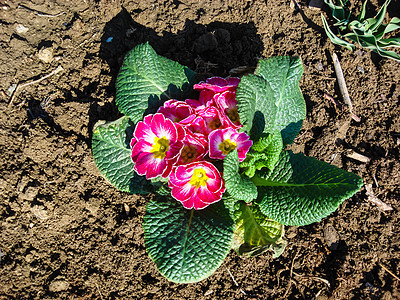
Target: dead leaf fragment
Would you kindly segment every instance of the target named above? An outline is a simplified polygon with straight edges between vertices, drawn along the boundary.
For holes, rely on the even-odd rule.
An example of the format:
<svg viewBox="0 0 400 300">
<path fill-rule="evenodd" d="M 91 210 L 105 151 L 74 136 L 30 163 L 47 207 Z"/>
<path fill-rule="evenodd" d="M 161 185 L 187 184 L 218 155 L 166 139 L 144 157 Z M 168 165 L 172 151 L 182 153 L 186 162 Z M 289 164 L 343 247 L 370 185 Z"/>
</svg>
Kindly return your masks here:
<svg viewBox="0 0 400 300">
<path fill-rule="evenodd" d="M 370 160 L 370 158 L 354 151 L 352 149 L 345 154 L 348 157 L 353 159 L 364 163 L 368 163 Z"/>
<path fill-rule="evenodd" d="M 367 200 L 373 203 L 377 206 L 379 210 L 384 211 L 390 211 L 394 209 L 391 206 L 391 205 L 385 203 L 375 196 L 375 195 L 372 188 L 372 184 L 366 184 L 365 186 L 366 192 L 366 196 L 367 194 L 368 198 Z"/>
</svg>

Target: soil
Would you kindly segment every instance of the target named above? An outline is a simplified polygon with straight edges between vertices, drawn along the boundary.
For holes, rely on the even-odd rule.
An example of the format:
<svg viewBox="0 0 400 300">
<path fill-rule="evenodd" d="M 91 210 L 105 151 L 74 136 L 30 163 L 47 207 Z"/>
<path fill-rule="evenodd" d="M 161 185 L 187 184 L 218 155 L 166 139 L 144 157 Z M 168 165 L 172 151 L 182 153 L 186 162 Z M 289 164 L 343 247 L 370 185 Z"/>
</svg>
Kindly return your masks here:
<svg viewBox="0 0 400 300">
<path fill-rule="evenodd" d="M 0 132 L 0 299 L 106 299 L 110 298 L 179 299 L 400 299 L 400 192 L 399 188 L 400 106 L 400 64 L 358 47 L 354 53 L 332 44 L 323 32 L 320 11 L 308 8 L 307 1 L 300 1 L 301 11 L 290 7 L 290 1 L 154 0 L 120 1 L 112 0 L 62 1 L 36 0 L 19 5 L 14 0 L 0 2 Z M 292 149 L 360 175 L 366 184 L 371 184 L 375 196 L 394 209 L 388 212 L 370 201 L 364 189 L 342 204 L 336 212 L 318 223 L 303 227 L 286 227 L 288 246 L 281 257 L 273 259 L 270 253 L 249 259 L 238 256 L 232 251 L 219 269 L 206 280 L 193 284 L 177 284 L 169 282 L 160 275 L 145 250 L 142 223 L 147 198 L 117 191 L 101 177 L 94 164 L 91 152 L 91 132 L 95 122 L 102 119 L 115 120 L 120 116 L 114 102 L 116 76 L 124 55 L 136 45 L 148 41 L 160 54 L 195 70 L 203 78 L 211 75 L 228 76 L 231 69 L 240 66 L 254 67 L 259 58 L 281 55 L 301 56 L 305 71 L 300 84 L 307 106 L 307 117 Z M 338 54 L 356 114 L 362 121 L 352 120 L 339 92 L 331 55 L 334 51 Z M 55 70 L 60 65 L 63 70 L 38 82 L 18 89 L 11 103 L 9 87 L 39 79 Z M 400 1 L 392 0 L 387 15 L 400 17 Z M 384 0 L 371 0 L 367 7 L 371 15 L 383 4 Z M 351 150 L 369 158 L 364 162 L 348 157 Z M 354 0 L 351 4 L 359 9 L 362 1 Z M 323 97 L 329 93 L 338 104 Z"/>
</svg>

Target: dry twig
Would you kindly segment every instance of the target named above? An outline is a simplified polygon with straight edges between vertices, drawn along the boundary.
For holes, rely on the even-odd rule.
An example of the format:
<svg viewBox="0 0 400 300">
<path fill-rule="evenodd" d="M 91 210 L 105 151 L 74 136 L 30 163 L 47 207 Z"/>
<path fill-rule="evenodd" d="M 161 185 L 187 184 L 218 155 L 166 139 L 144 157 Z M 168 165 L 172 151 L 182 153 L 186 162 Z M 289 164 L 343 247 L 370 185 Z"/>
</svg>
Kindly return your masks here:
<svg viewBox="0 0 400 300">
<path fill-rule="evenodd" d="M 30 8 L 24 5 L 19 5 L 18 8 L 22 8 L 30 12 L 32 12 L 36 15 L 42 17 L 47 17 L 52 18 L 57 17 L 65 13 L 66 12 L 61 12 L 57 14 L 54 15 L 41 12 L 37 10 L 33 9 Z"/>
<path fill-rule="evenodd" d="M 354 150 L 350 150 L 346 152 L 345 155 L 350 158 L 358 161 L 363 163 L 367 163 L 370 162 L 370 158 L 366 156 L 356 152 Z"/>
<path fill-rule="evenodd" d="M 391 205 L 385 203 L 375 196 L 375 195 L 372 188 L 372 184 L 367 184 L 365 185 L 366 193 L 367 197 L 368 195 L 368 201 L 374 203 L 378 208 L 380 210 L 384 212 L 393 210 L 393 207 L 392 209 Z"/>
<path fill-rule="evenodd" d="M 63 68 L 60 64 L 57 68 L 50 73 L 36 80 L 35 80 L 21 84 L 18 83 L 16 87 L 11 96 L 11 98 L 8 106 L 10 107 L 12 104 L 19 91 L 25 87 L 30 85 L 38 83 L 62 71 L 63 69 Z"/>
<path fill-rule="evenodd" d="M 337 78 L 338 83 L 341 94 L 346 105 L 348 105 L 352 119 L 356 121 L 356 122 L 360 122 L 361 120 L 358 116 L 353 113 L 353 106 L 351 101 L 349 95 L 345 80 L 344 78 L 342 69 L 338 58 L 335 52 L 332 55 L 335 71 Z"/>
<path fill-rule="evenodd" d="M 341 107 L 340 103 L 339 103 L 330 95 L 326 92 L 325 91 L 323 98 L 324 96 L 324 99 L 330 100 L 334 105 L 334 107 L 337 114 L 340 111 L 342 107 Z"/>
<path fill-rule="evenodd" d="M 314 276 L 312 276 L 302 275 L 295 272 L 293 272 L 294 275 L 300 277 L 300 278 L 309 279 L 320 281 L 326 284 L 328 287 L 329 288 L 331 287 L 329 281 L 323 278 L 318 277 Z"/>
<path fill-rule="evenodd" d="M 229 269 L 225 266 L 225 267 L 233 281 L 236 286 L 238 287 L 242 294 L 247 295 L 245 291 L 242 289 L 240 287 L 238 283 L 233 276 Z"/>
<path fill-rule="evenodd" d="M 299 249 L 298 249 L 292 261 L 290 270 L 290 274 L 289 283 L 285 293 L 283 297 L 283 298 L 287 298 L 286 297 L 289 292 L 293 281 L 292 276 L 293 278 L 293 271 L 294 263 L 299 253 Z"/>
<path fill-rule="evenodd" d="M 397 276 L 383 265 L 380 263 L 378 263 L 379 265 L 380 266 L 387 272 L 391 275 L 396 279 L 399 281 L 400 281 L 400 278 Z"/>
</svg>

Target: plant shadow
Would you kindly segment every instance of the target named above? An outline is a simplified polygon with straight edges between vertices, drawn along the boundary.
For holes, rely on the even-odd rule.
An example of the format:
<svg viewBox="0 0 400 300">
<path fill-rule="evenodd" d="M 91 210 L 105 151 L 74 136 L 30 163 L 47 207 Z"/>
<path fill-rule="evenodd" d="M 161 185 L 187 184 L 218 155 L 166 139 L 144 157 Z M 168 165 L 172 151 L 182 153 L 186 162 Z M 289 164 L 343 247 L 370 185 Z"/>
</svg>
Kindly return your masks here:
<svg viewBox="0 0 400 300">
<path fill-rule="evenodd" d="M 157 33 L 154 29 L 146 27 L 134 21 L 128 11 L 123 6 L 120 12 L 105 25 L 101 39 L 99 57 L 108 64 L 111 77 L 110 86 L 107 91 L 110 97 L 115 97 L 115 84 L 117 76 L 125 55 L 137 45 L 148 42 L 158 54 L 181 64 L 196 72 L 195 81 L 200 81 L 212 76 L 219 76 L 226 77 L 230 75 L 229 71 L 233 68 L 238 66 L 255 67 L 258 59 L 261 55 L 263 50 L 263 44 L 254 23 L 241 24 L 237 23 L 213 22 L 206 25 L 198 24 L 190 20 L 186 20 L 184 28 L 175 34 L 170 32 Z M 101 119 L 114 120 L 122 115 L 115 108 L 115 104 L 100 106 L 94 98 L 89 111 L 89 132 L 91 132 L 94 124 Z"/>
</svg>

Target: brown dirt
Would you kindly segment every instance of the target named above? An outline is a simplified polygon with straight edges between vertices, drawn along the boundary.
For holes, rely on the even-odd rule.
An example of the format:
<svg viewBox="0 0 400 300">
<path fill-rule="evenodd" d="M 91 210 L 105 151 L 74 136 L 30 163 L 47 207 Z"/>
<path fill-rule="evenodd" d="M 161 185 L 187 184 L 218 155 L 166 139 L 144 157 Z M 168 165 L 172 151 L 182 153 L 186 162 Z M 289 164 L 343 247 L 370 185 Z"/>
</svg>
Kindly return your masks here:
<svg viewBox="0 0 400 300">
<path fill-rule="evenodd" d="M 271 299 L 400 299 L 400 282 L 381 266 L 400 276 L 399 182 L 400 106 L 400 64 L 359 48 L 353 53 L 333 45 L 321 30 L 320 12 L 308 9 L 304 0 L 302 14 L 289 8 L 289 1 L 158 0 L 116 1 L 112 0 L 56 1 L 37 0 L 25 3 L 26 7 L 55 16 L 51 17 L 36 14 L 10 1 L 3 0 L 0 9 L 0 72 L 2 79 L 0 83 L 0 254 L 0 299 L 20 298 L 45 299 L 55 298 L 234 299 L 250 298 Z M 288 247 L 280 258 L 273 260 L 269 254 L 250 259 L 239 257 L 232 251 L 214 275 L 197 284 L 171 284 L 159 274 L 144 248 L 142 222 L 146 198 L 119 192 L 102 178 L 94 165 L 90 147 L 91 129 L 98 119 L 114 120 L 119 116 L 114 101 L 116 75 L 124 54 L 136 45 L 148 40 L 158 53 L 190 67 L 205 76 L 212 74 L 226 77 L 231 67 L 254 66 L 257 58 L 275 55 L 300 55 L 304 63 L 304 75 L 300 83 L 307 105 L 307 118 L 293 149 L 356 173 L 373 186 L 374 194 L 395 209 L 384 213 L 368 200 L 364 190 L 342 204 L 337 211 L 319 223 L 299 228 L 287 228 Z M 358 123 L 350 119 L 348 110 L 336 111 L 333 103 L 323 97 L 325 91 L 341 103 L 330 53 L 335 51 L 339 54 L 355 112 L 363 120 Z M 60 64 L 65 70 L 39 83 L 23 88 L 10 106 L 7 89 L 13 84 L 37 79 L 53 71 Z M 372 159 L 366 163 L 355 161 L 345 155 L 350 148 Z M 393 0 L 388 15 L 399 17 L 399 1 Z M 375 10 L 383 1 L 373 0 L 370 9 Z M 27 32 L 17 32 L 18 23 L 26 27 Z M 232 273 L 239 286 L 232 280 L 227 269 Z M 359 8 L 362 1 L 353 1 Z"/>
</svg>

